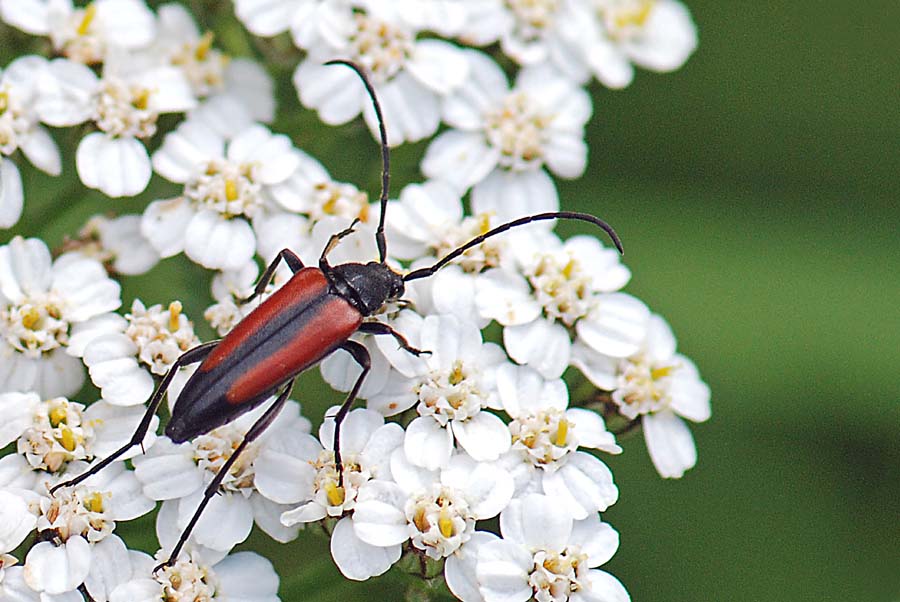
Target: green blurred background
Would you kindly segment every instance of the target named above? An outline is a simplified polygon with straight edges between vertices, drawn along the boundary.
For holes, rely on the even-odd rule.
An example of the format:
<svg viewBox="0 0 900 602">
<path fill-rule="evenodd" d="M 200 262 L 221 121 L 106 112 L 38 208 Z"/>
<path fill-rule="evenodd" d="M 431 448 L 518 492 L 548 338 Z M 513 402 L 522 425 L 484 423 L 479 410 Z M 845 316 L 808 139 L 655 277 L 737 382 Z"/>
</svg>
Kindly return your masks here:
<svg viewBox="0 0 900 602">
<path fill-rule="evenodd" d="M 900 601 L 900 309 L 900 250 L 896 223 L 900 213 L 900 4 L 875 0 L 850 7 L 843 2 L 796 3 L 689 1 L 700 32 L 700 48 L 681 71 L 666 76 L 641 72 L 628 90 L 611 92 L 594 85 L 595 113 L 589 132 L 591 159 L 586 177 L 559 185 L 564 208 L 595 212 L 615 225 L 626 244 L 626 261 L 635 276 L 628 288 L 673 324 L 682 351 L 694 359 L 713 391 L 713 420 L 693 428 L 700 454 L 698 466 L 679 481 L 663 481 L 654 473 L 639 435 L 625 441 L 625 454 L 609 460 L 621 491 L 620 501 L 603 516 L 621 532 L 621 550 L 606 567 L 626 584 L 635 601 Z M 335 177 L 377 190 L 377 150 L 360 124 L 327 130 L 297 104 L 288 78 L 295 60 L 281 45 L 279 79 L 282 115 L 275 125 L 322 161 Z M 361 585 L 338 579 L 323 538 L 308 534 L 289 546 L 278 546 L 255 533 L 249 547 L 263 547 L 279 568 L 283 600 L 366 600 L 376 592 L 386 600 L 402 598 L 407 581 L 396 573 Z M 109 201 L 92 194 L 82 201 L 70 155 L 57 189 L 25 168 L 26 217 L 10 234 L 41 235 L 53 246 L 97 210 L 139 211 L 147 200 L 175 190 L 157 181 L 141 201 Z M 199 271 L 179 259 L 165 261 L 151 276 L 126 281 L 126 300 L 139 293 L 149 303 L 184 297 L 189 315 L 200 321 L 208 289 L 197 285 Z M 425 146 L 413 144 L 395 152 L 395 187 L 419 178 L 415 166 Z M 313 374 L 304 379 L 302 399 L 311 417 L 336 398 Z M 234 26 L 219 38 L 231 50 L 259 51 Z M 29 39 L 2 28 L 6 61 Z M 219 11 L 216 27 L 228 20 L 229 3 L 193 2 L 194 6 Z M 121 525 L 128 538 L 141 526 Z"/>
</svg>

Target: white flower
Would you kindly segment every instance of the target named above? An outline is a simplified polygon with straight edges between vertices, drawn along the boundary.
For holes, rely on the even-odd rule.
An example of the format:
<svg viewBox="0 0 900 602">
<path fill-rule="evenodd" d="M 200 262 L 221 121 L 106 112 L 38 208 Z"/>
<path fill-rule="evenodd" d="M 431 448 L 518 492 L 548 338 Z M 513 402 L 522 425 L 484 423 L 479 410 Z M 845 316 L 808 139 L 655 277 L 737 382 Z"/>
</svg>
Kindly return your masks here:
<svg viewBox="0 0 900 602">
<path fill-rule="evenodd" d="M 144 493 L 155 500 L 164 500 L 158 524 L 171 520 L 179 530 L 185 528 L 200 503 L 206 486 L 240 443 L 252 425 L 271 404 L 267 403 L 191 441 L 176 445 L 161 437 L 147 454 L 134 459 L 136 477 L 143 483 Z M 308 422 L 299 415 L 299 406 L 292 402 L 286 404 L 277 417 L 263 434 L 246 447 L 221 484 L 217 495 L 213 496 L 192 533 L 192 541 L 215 550 L 226 552 L 248 536 L 255 521 L 269 535 L 281 542 L 296 538 L 297 528 L 285 528 L 278 519 L 286 508 L 262 496 L 255 486 L 255 462 L 271 437 L 281 429 L 286 429 L 293 434 L 308 429 Z M 170 518 L 164 519 L 163 511 L 170 512 Z"/>
<path fill-rule="evenodd" d="M 8 245 L 0 246 L 0 391 L 35 391 L 46 397 L 72 394 L 79 390 L 84 378 L 83 368 L 75 356 L 80 355 L 87 340 L 78 336 L 78 329 L 92 320 L 105 315 L 120 306 L 120 285 L 109 278 L 100 263 L 75 253 L 65 254 L 53 261 L 45 244 L 38 239 L 15 237 Z"/>
<path fill-rule="evenodd" d="M 475 573 L 479 590 L 486 602 L 535 599 L 540 602 L 628 602 L 631 598 L 620 582 L 610 574 L 596 568 L 610 559 L 618 547 L 618 534 L 595 514 L 583 520 L 575 521 L 560 509 L 552 497 L 534 494 L 520 500 L 513 500 L 500 516 L 500 525 L 503 539 L 488 541 L 479 547 Z"/>
<path fill-rule="evenodd" d="M 194 602 L 202 600 L 239 600 L 243 602 L 278 602 L 279 579 L 272 565 L 268 560 L 253 552 L 242 552 L 230 555 L 212 555 L 199 550 L 189 550 L 171 565 L 153 573 L 153 568 L 157 563 L 147 555 L 139 553 L 131 553 L 131 565 L 126 578 L 110 584 L 108 602 L 127 602 L 161 600 L 172 602 Z M 166 554 L 162 551 L 157 554 L 157 560 L 163 560 Z"/>
<path fill-rule="evenodd" d="M 593 512 L 604 511 L 618 499 L 618 492 L 609 469 L 603 462 L 588 453 L 577 451 L 580 447 L 598 449 L 615 455 L 622 451 L 608 431 L 600 414 L 584 409 L 568 408 L 568 392 L 562 379 L 546 381 L 536 372 L 523 366 L 505 366 L 498 369 L 497 379 L 498 391 L 505 410 L 513 419 L 509 426 L 513 441 L 511 449 L 503 459 L 503 464 L 515 478 L 517 495 L 540 490 L 554 499 L 554 503 L 565 509 L 576 519 L 583 519 Z"/>
<path fill-rule="evenodd" d="M 319 34 L 323 41 L 314 48 L 294 73 L 293 81 L 303 105 L 316 110 L 321 120 L 332 125 L 345 123 L 362 112 L 373 134 L 377 136 L 378 128 L 370 101 L 357 75 L 345 67 L 323 65 L 336 56 L 351 60 L 368 70 L 383 111 L 389 142 L 392 146 L 407 141 L 417 141 L 432 135 L 437 129 L 440 119 L 439 99 L 463 83 L 468 69 L 460 49 L 439 39 L 418 39 L 418 32 L 400 18 L 391 3 L 365 3 L 365 11 L 353 10 L 348 4 L 330 3 L 322 9 L 332 11 L 327 20 L 327 31 Z"/>
<path fill-rule="evenodd" d="M 591 102 L 588 93 L 544 66 L 522 69 L 514 87 L 510 89 L 503 71 L 490 57 L 480 52 L 469 50 L 464 53 L 469 65 L 469 80 L 445 99 L 442 119 L 454 128 L 439 135 L 430 145 L 422 162 L 423 173 L 430 178 L 446 179 L 463 192 L 473 185 L 472 202 L 474 213 L 495 212 L 503 222 L 524 215 L 558 210 L 558 196 L 553 182 L 542 168 L 546 166 L 557 176 L 576 179 L 584 172 L 587 156 L 587 146 L 584 140 L 584 127 L 591 114 Z"/>
<path fill-rule="evenodd" d="M 79 231 L 78 238 L 66 241 L 63 248 L 67 251 L 73 251 L 97 260 L 104 264 L 110 272 L 125 275 L 137 275 L 145 273 L 154 267 L 159 262 L 160 256 L 140 232 L 141 215 L 124 215 L 113 218 L 102 215 L 94 215 L 86 222 L 84 227 Z"/>
<path fill-rule="evenodd" d="M 16 441 L 17 454 L 12 454 L 0 459 L 5 469 L 0 477 L 0 486 L 12 486 L 44 492 L 41 486 L 42 473 L 65 474 L 71 463 L 105 457 L 129 441 L 143 414 L 144 407 L 118 408 L 99 400 L 86 409 L 84 405 L 61 397 L 42 401 L 36 393 L 0 393 L 0 448 Z M 150 430 L 141 445 L 147 450 L 154 444 L 157 420 L 154 416 Z M 139 446 L 121 457 L 127 459 L 142 452 Z"/>
<path fill-rule="evenodd" d="M 581 62 L 573 59 L 581 50 L 586 38 L 596 36 L 596 28 L 581 0 L 482 0 L 469 3 L 468 20 L 461 30 L 459 37 L 465 44 L 485 46 L 499 41 L 502 52 L 521 65 L 532 65 L 546 62 L 559 72 L 576 81 L 587 79 L 587 70 Z"/>
<path fill-rule="evenodd" d="M 599 27 L 599 33 L 586 48 L 584 57 L 588 66 L 599 81 L 610 88 L 621 88 L 630 84 L 634 74 L 633 64 L 658 72 L 668 72 L 680 68 L 695 49 L 697 44 L 696 28 L 686 7 L 676 0 L 591 0 L 590 4 Z"/>
<path fill-rule="evenodd" d="M 147 309 L 138 298 L 132 304 L 131 312 L 124 317 L 109 321 L 104 327 L 105 334 L 99 333 L 85 348 L 83 357 L 93 383 L 101 388 L 103 399 L 114 405 L 134 405 L 146 402 L 156 387 L 151 375 L 164 376 L 178 358 L 186 351 L 198 345 L 200 341 L 194 332 L 193 325 L 182 312 L 181 302 L 173 301 L 164 311 L 160 304 Z"/>
<path fill-rule="evenodd" d="M 232 57 L 213 47 L 214 35 L 211 30 L 201 34 L 192 16 L 185 7 L 172 2 L 158 7 L 158 31 L 153 46 L 145 52 L 164 64 L 169 64 L 183 71 L 196 97 L 224 96 L 237 101 L 247 110 L 252 119 L 265 122 L 271 121 L 274 115 L 275 105 L 272 81 L 260 65 L 246 58 Z"/>
<path fill-rule="evenodd" d="M 624 357 L 636 351 L 645 334 L 649 311 L 641 301 L 625 293 L 615 292 L 630 279 L 630 271 L 620 263 L 617 251 L 602 246 L 595 237 L 576 236 L 563 243 L 552 233 L 539 229 L 530 229 L 511 237 L 512 249 L 518 260 L 517 270 L 490 270 L 478 280 L 475 292 L 479 313 L 504 325 L 503 339 L 506 350 L 515 361 L 535 367 L 546 378 L 558 378 L 572 361 L 573 341 L 610 356 Z"/>
<path fill-rule="evenodd" d="M 288 526 L 320 520 L 326 517 L 339 517 L 355 508 L 360 489 L 373 479 L 391 480 L 390 461 L 392 452 L 402 444 L 403 430 L 399 425 L 392 423 L 385 424 L 383 416 L 371 410 L 357 408 L 348 414 L 341 427 L 341 448 L 343 471 L 343 485 L 339 478 L 333 451 L 334 429 L 334 417 L 326 418 L 319 430 L 320 443 L 311 437 L 292 435 L 285 431 L 274 436 L 257 462 L 257 485 L 262 494 L 279 503 L 305 502 L 281 516 L 282 523 Z M 325 414 L 335 414 L 334 408 Z"/>
<path fill-rule="evenodd" d="M 107 568 L 98 560 L 97 553 L 102 558 L 108 548 L 125 549 L 114 532 L 116 521 L 131 520 L 145 514 L 154 508 L 154 503 L 140 492 L 140 485 L 132 471 L 126 470 L 123 463 L 117 462 L 77 486 L 58 490 L 53 496 L 43 495 L 37 501 L 39 511 L 36 528 L 41 533 L 53 532 L 53 538 L 38 543 L 31 548 L 25 560 L 25 581 L 34 590 L 56 595 L 73 590 L 83 583 L 90 583 L 90 575 L 104 572 Z"/>
<path fill-rule="evenodd" d="M 15 550 L 34 529 L 37 523 L 37 518 L 29 509 L 28 503 L 23 495 L 17 494 L 15 489 L 0 489 L 0 571 L 5 564 L 6 553 Z"/>
<path fill-rule="evenodd" d="M 254 125 L 244 130 L 228 141 L 201 121 L 186 121 L 174 132 L 166 136 L 161 147 L 153 156 L 153 164 L 156 171 L 171 181 L 184 184 L 183 196 L 152 203 L 144 213 L 142 231 L 162 256 L 167 257 L 183 251 L 192 260 L 211 269 L 237 270 L 252 259 L 257 247 L 256 237 L 248 220 L 256 216 L 266 203 L 268 187 L 285 181 L 296 169 L 300 161 L 287 136 L 273 134 L 262 125 Z"/>
<path fill-rule="evenodd" d="M 342 523 L 350 522 L 353 529 L 334 529 L 331 547 L 335 561 L 342 573 L 351 579 L 360 580 L 379 574 L 388 568 L 366 557 L 371 548 L 382 549 L 381 554 L 373 554 L 375 558 L 396 560 L 395 551 L 408 539 L 413 548 L 436 560 L 461 553 L 473 535 L 476 521 L 494 517 L 508 504 L 513 492 L 512 478 L 495 465 L 476 462 L 464 454 L 457 454 L 442 471 L 431 471 L 412 465 L 407 459 L 403 450 L 397 448 L 391 457 L 391 474 L 396 481 L 374 480 L 361 486 L 353 517 L 342 519 Z"/>
<path fill-rule="evenodd" d="M 669 326 L 662 317 L 655 314 L 650 319 L 648 331 L 639 351 L 625 358 L 611 358 L 581 352 L 582 371 L 600 388 L 612 391 L 612 399 L 621 414 L 632 421 L 640 418 L 648 450 L 655 467 L 662 477 L 679 478 L 696 463 L 697 454 L 692 435 L 682 418 L 695 422 L 703 422 L 710 417 L 710 389 L 700 378 L 697 368 L 691 360 L 676 352 L 676 340 Z"/>
<path fill-rule="evenodd" d="M 329 258 L 333 264 L 342 262 L 339 257 L 346 256 L 349 247 L 362 244 L 368 249 L 367 240 L 374 241 L 374 223 L 378 218 L 378 209 L 369 202 L 368 194 L 352 184 L 333 180 L 323 166 L 316 160 L 305 153 L 297 151 L 298 167 L 287 179 L 267 189 L 274 202 L 268 210 L 257 215 L 252 222 L 258 241 L 258 254 L 270 261 L 283 248 L 290 248 L 311 264 L 315 264 L 330 235 L 345 228 L 354 220 L 359 219 L 355 235 L 343 241 Z M 372 246 L 373 253 L 363 256 L 366 260 L 377 257 L 377 250 Z"/>
<path fill-rule="evenodd" d="M 142 0 L 95 0 L 83 8 L 76 8 L 71 0 L 1 0 L 0 13 L 4 21 L 22 30 L 35 35 L 49 36 L 54 50 L 72 60 L 87 64 L 100 63 L 106 58 L 108 51 L 114 48 L 133 49 L 149 44 L 153 39 L 155 31 L 153 14 Z"/>
<path fill-rule="evenodd" d="M 509 432 L 502 420 L 484 408 L 499 408 L 495 385 L 495 371 L 507 360 L 500 347 L 492 343 L 483 343 L 480 331 L 474 323 L 463 321 L 452 315 L 432 315 L 423 319 L 406 310 L 393 324 L 417 348 L 431 352 L 417 357 L 398 347 L 392 337 L 379 337 L 376 343 L 395 368 L 381 392 L 368 398 L 368 406 L 387 415 L 399 413 L 415 405 L 418 415 L 407 427 L 404 445 L 409 462 L 431 470 L 445 466 L 450 459 L 455 439 L 465 451 L 477 461 L 494 461 L 509 448 L 510 440 Z"/>
<path fill-rule="evenodd" d="M 98 189 L 112 197 L 133 196 L 144 190 L 151 176 L 150 160 L 141 140 L 151 137 L 156 131 L 159 114 L 184 111 L 193 107 L 196 103 L 184 74 L 174 67 L 164 66 L 143 69 L 129 61 L 127 56 L 105 66 L 102 78 L 98 78 L 87 66 L 65 59 L 52 60 L 40 82 L 40 96 L 35 108 L 43 121 L 53 126 L 70 126 L 92 120 L 100 131 L 90 133 L 82 139 L 76 152 L 76 166 L 82 182 L 88 187 Z"/>
<path fill-rule="evenodd" d="M 21 179 L 16 165 L 7 159 L 19 148 L 31 163 L 46 173 L 55 176 L 61 173 L 60 155 L 56 144 L 46 129 L 40 125 L 34 106 L 37 95 L 37 82 L 48 62 L 43 57 L 28 55 L 19 58 L 10 63 L 0 78 L 0 227 L 7 228 L 15 224 L 21 215 L 23 200 Z"/>
<path fill-rule="evenodd" d="M 409 184 L 401 191 L 399 201 L 389 204 L 386 221 L 390 256 L 405 260 L 415 260 L 410 269 L 425 267 L 499 224 L 494 214 L 484 213 L 473 216 L 465 216 L 460 194 L 449 183 L 439 180 L 430 180 L 420 184 Z M 470 320 L 474 318 L 480 327 L 486 326 L 489 320 L 478 315 L 475 303 L 476 281 L 493 268 L 505 265 L 514 258 L 507 251 L 509 245 L 507 236 L 493 237 L 466 252 L 458 259 L 429 278 L 417 280 L 407 285 L 407 297 L 414 300 L 415 306 L 420 313 L 451 313 L 462 319 Z"/>
</svg>

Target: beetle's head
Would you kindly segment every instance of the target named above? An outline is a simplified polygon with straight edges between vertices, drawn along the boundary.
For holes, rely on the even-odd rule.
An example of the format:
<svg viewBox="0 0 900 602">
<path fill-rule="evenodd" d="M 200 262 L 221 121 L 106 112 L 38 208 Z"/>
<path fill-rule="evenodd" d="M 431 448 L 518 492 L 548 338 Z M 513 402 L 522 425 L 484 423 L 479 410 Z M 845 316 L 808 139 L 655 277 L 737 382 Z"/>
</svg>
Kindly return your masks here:
<svg viewBox="0 0 900 602">
<path fill-rule="evenodd" d="M 402 276 L 386 265 L 378 262 L 370 262 L 366 264 L 352 263 L 338 265 L 333 268 L 334 282 L 340 293 L 344 296 L 364 315 L 371 315 L 378 311 L 386 302 L 398 299 L 405 293 L 405 286 Z"/>
</svg>

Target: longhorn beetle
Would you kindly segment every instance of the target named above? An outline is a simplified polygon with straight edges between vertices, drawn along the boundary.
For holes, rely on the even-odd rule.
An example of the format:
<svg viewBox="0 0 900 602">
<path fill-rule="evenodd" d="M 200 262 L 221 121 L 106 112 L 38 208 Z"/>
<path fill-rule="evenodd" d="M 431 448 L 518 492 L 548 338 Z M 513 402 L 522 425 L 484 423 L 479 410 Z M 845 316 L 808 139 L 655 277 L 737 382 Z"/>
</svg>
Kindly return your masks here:
<svg viewBox="0 0 900 602">
<path fill-rule="evenodd" d="M 389 193 L 389 150 L 381 108 L 369 78 L 360 66 L 345 60 L 333 60 L 325 64 L 346 66 L 357 72 L 374 106 L 379 128 L 382 165 L 379 221 L 375 235 L 379 262 L 330 265 L 326 255 L 345 237 L 353 232 L 358 219 L 345 229 L 331 236 L 319 259 L 318 267 L 307 267 L 290 249 L 283 249 L 266 268 L 250 296 L 240 301 L 245 304 L 262 294 L 282 259 L 294 273 L 292 277 L 233 328 L 224 338 L 199 345 L 179 356 L 153 393 L 145 413 L 130 441 L 77 477 L 56 485 L 51 491 L 81 483 L 141 442 L 161 401 L 179 367 L 201 362 L 178 396 L 164 433 L 176 444 L 206 433 L 253 409 L 278 392 L 275 402 L 260 416 L 205 489 L 204 496 L 169 557 L 159 568 L 173 564 L 211 497 L 245 448 L 271 424 L 290 395 L 295 377 L 339 348 L 347 351 L 362 369 L 335 418 L 333 449 L 342 484 L 342 463 L 340 451 L 340 426 L 349 411 L 370 368 L 370 356 L 364 345 L 349 339 L 354 332 L 393 336 L 401 348 L 415 355 L 429 352 L 414 348 L 387 323 L 363 320 L 379 311 L 385 303 L 401 299 L 408 281 L 429 277 L 469 249 L 504 231 L 535 221 L 562 218 L 589 222 L 603 229 L 622 253 L 620 239 L 609 225 L 592 215 L 565 211 L 542 213 L 516 219 L 494 228 L 455 249 L 430 266 L 401 275 L 386 264 L 385 218 Z"/>
</svg>

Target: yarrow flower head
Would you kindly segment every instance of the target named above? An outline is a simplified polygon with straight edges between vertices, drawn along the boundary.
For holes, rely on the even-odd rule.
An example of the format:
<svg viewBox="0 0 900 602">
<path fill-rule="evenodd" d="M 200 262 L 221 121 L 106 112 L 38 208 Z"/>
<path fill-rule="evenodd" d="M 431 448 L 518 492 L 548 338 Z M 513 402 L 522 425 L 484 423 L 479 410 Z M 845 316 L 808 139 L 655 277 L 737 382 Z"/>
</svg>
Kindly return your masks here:
<svg viewBox="0 0 900 602">
<path fill-rule="evenodd" d="M 15 441 L 17 453 L 4 457 L 0 462 L 9 471 L 3 474 L 12 480 L 0 484 L 46 493 L 43 484 L 51 476 L 70 474 L 69 465 L 81 466 L 85 462 L 108 455 L 127 442 L 143 415 L 143 408 L 125 408 L 113 406 L 101 400 L 88 406 L 62 397 L 42 400 L 36 393 L 0 393 L 0 418 L 3 422 L 0 428 L 0 448 Z M 141 443 L 148 450 L 156 439 L 152 428 Z M 122 458 L 127 459 L 141 451 L 136 449 Z M 154 416 L 150 425 L 155 427 L 158 421 Z"/>
<path fill-rule="evenodd" d="M 647 334 L 638 352 L 624 358 L 615 358 L 592 355 L 581 361 L 583 372 L 600 388 L 611 392 L 611 402 L 621 415 L 632 421 L 640 419 L 649 453 L 656 469 L 662 477 L 677 478 L 696 464 L 697 454 L 693 438 L 682 418 L 695 422 L 703 422 L 710 417 L 710 389 L 701 379 L 697 368 L 690 359 L 676 352 L 676 340 L 670 327 L 661 316 L 654 314 L 650 320 Z"/>
<path fill-rule="evenodd" d="M 184 184 L 183 194 L 173 199 L 151 203 L 144 215 L 142 231 L 162 256 L 167 257 L 183 251 L 192 260 L 211 269 L 238 269 L 250 261 L 257 248 L 256 236 L 250 223 L 264 208 L 268 187 L 285 181 L 297 168 L 300 162 L 299 154 L 284 135 L 274 135 L 261 125 L 252 126 L 227 139 L 201 121 L 186 121 L 174 132 L 167 135 L 161 148 L 154 154 L 153 161 L 155 170 L 171 181 Z"/>
<path fill-rule="evenodd" d="M 432 135 L 440 123 L 440 98 L 462 84 L 468 71 L 465 59 L 457 47 L 438 39 L 418 39 L 419 32 L 401 18 L 399 8 L 391 3 L 360 2 L 357 10 L 352 3 L 330 3 L 319 9 L 328 15 L 316 37 L 324 43 L 308 49 L 309 55 L 297 68 L 293 79 L 302 104 L 318 111 L 319 117 L 327 124 L 343 124 L 362 112 L 373 133 L 377 135 L 378 129 L 373 108 L 369 108 L 366 92 L 356 76 L 349 70 L 322 64 L 336 56 L 349 59 L 362 66 L 371 74 L 372 82 L 380 99 L 387 128 L 389 144 L 396 145 L 406 141 L 417 141 Z"/>
<path fill-rule="evenodd" d="M 439 135 L 429 147 L 422 162 L 422 169 L 427 177 L 446 179 L 464 192 L 472 186 L 472 205 L 475 213 L 494 212 L 504 221 L 528 214 L 559 210 L 558 196 L 553 181 L 541 168 L 546 166 L 556 175 L 567 178 L 579 177 L 585 171 L 587 147 L 584 141 L 584 126 L 592 112 L 590 97 L 586 92 L 544 65 L 523 69 L 510 90 L 504 72 L 489 56 L 470 49 L 464 53 L 469 65 L 469 80 L 444 100 L 443 119 L 453 128 Z"/>
<path fill-rule="evenodd" d="M 35 391 L 44 396 L 68 395 L 77 392 L 84 380 L 84 371 L 79 358 L 90 337 L 88 333 L 91 322 L 102 319 L 120 305 L 120 285 L 109 278 L 99 262 L 74 253 L 66 254 L 52 261 L 49 250 L 41 240 L 16 237 L 7 245 L 0 246 L 0 375 L 0 391 Z"/>
<path fill-rule="evenodd" d="M 146 402 L 155 387 L 152 375 L 163 376 L 167 373 L 179 356 L 200 343 L 193 329 L 193 325 L 183 313 L 181 301 L 173 301 L 165 309 L 159 304 L 147 309 L 139 299 L 134 300 L 130 313 L 122 317 L 112 316 L 96 325 L 94 338 L 85 348 L 83 358 L 93 382 L 100 388 L 104 400 L 115 405 L 134 405 Z"/>
</svg>

